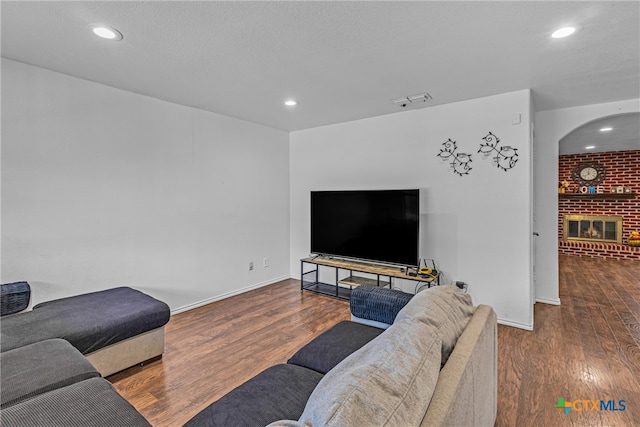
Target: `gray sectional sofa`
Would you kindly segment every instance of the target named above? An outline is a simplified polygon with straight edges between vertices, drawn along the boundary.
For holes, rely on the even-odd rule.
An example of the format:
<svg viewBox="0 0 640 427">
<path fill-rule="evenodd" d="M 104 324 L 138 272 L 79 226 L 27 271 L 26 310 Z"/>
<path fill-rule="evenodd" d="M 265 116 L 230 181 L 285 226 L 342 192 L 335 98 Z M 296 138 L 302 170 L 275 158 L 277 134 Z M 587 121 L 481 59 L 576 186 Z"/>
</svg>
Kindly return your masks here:
<svg viewBox="0 0 640 427">
<path fill-rule="evenodd" d="M 485 305 L 473 306 L 469 295 L 452 286 L 438 286 L 423 291 L 413 296 L 393 290 L 361 286 L 353 290 L 351 300 L 353 317 L 383 323 L 383 319 L 394 319 L 386 329 L 349 321 L 339 323 L 303 347 L 286 363 L 270 367 L 210 405 L 187 422 L 186 426 L 286 426 L 291 427 L 348 426 L 492 426 L 495 421 L 497 406 L 497 318 L 492 308 Z"/>
<path fill-rule="evenodd" d="M 103 377 L 162 354 L 164 347 L 164 325 L 169 321 L 170 311 L 166 304 L 134 289 L 122 287 L 51 301 L 36 305 L 33 310 L 3 317 L 0 323 L 1 342 L 0 365 L 0 424 L 7 427 L 62 426 L 146 426 L 150 425 Z"/>
<path fill-rule="evenodd" d="M 360 321 L 372 321 L 386 329 L 351 321 L 340 322 L 295 353 L 286 364 L 272 366 L 213 403 L 187 422 L 186 426 L 266 426 L 274 427 L 365 426 L 491 426 L 495 423 L 497 395 L 497 325 L 495 312 L 486 304 L 473 307 L 470 296 L 453 287 L 439 286 L 425 290 L 414 296 L 390 289 L 363 286 L 353 290 L 351 302 L 353 318 Z M 64 337 L 51 336 L 60 334 L 39 332 L 22 338 L 11 329 L 17 327 L 13 315 L 2 320 L 0 424 L 10 427 L 57 426 L 147 426 L 151 425 L 101 375 L 75 345 L 92 354 L 101 349 L 76 334 L 76 330 L 63 321 L 55 328 L 48 324 L 46 329 L 64 332 Z M 113 301 L 99 293 L 89 298 L 114 303 L 125 295 L 132 297 L 126 300 L 141 302 L 134 290 L 118 290 L 112 294 L 120 296 Z M 108 326 L 97 338 L 106 348 L 116 344 Z M 49 316 L 35 313 L 24 322 L 32 329 L 37 323 L 34 319 L 55 323 Z M 84 324 L 90 333 L 99 321 L 100 313 L 86 315 Z M 89 300 L 62 301 L 58 307 L 80 302 L 91 305 Z M 58 306 L 49 302 L 32 311 Z M 144 314 L 143 324 L 154 317 Z M 157 326 L 152 322 L 146 325 L 152 329 Z"/>
</svg>

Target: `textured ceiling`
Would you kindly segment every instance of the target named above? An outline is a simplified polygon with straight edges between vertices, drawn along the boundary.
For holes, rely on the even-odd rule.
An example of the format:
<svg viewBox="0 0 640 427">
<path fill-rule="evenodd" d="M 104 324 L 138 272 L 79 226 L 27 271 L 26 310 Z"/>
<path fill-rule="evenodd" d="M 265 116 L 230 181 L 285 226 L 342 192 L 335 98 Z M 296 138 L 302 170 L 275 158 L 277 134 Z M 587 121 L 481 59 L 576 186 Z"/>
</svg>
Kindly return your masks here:
<svg viewBox="0 0 640 427">
<path fill-rule="evenodd" d="M 212 2 L 1 1 L 2 56 L 118 88 L 286 130 L 296 130 L 401 111 L 389 100 L 426 91 L 434 98 L 423 106 L 430 106 L 529 88 L 533 89 L 535 107 L 539 111 L 640 97 L 640 3 L 636 1 L 573 2 L 537 1 L 495 2 Z M 112 25 L 124 34 L 122 42 L 110 42 L 96 38 L 89 30 L 89 24 L 101 22 Z M 573 37 L 557 40 L 549 38 L 552 30 L 568 24 L 580 26 Z M 300 102 L 294 109 L 284 107 L 282 101 L 291 96 Z"/>
</svg>

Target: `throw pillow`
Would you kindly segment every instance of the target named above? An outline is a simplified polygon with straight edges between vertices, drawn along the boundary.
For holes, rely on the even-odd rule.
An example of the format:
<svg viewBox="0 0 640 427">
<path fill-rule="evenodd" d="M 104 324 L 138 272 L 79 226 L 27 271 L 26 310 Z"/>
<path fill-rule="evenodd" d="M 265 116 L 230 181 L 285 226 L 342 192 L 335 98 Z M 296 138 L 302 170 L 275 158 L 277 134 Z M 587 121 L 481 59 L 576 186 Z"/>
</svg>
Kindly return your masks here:
<svg viewBox="0 0 640 427">
<path fill-rule="evenodd" d="M 439 375 L 441 350 L 441 341 L 431 325 L 406 319 L 396 322 L 382 334 L 348 357 L 326 374 L 313 391 L 299 420 L 300 424 L 306 426 L 394 426 L 419 425 L 427 410 Z"/>
<path fill-rule="evenodd" d="M 422 322 L 433 326 L 442 342 L 441 366 L 444 366 L 455 346 L 458 338 L 464 330 L 475 310 L 470 295 L 453 286 L 435 286 L 420 292 L 413 297 L 409 302 L 397 315 L 394 323 L 407 319 Z"/>
</svg>

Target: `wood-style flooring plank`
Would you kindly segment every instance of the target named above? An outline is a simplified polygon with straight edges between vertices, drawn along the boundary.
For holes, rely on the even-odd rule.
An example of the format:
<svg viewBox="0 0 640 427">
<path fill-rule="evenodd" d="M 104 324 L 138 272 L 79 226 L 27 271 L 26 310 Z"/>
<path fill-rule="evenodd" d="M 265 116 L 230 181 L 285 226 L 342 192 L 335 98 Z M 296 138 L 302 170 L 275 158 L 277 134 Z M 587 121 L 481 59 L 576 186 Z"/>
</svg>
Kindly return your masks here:
<svg viewBox="0 0 640 427">
<path fill-rule="evenodd" d="M 496 426 L 640 426 L 640 262 L 575 257 L 562 255 L 560 259 L 560 306 L 535 304 L 535 328 L 531 332 L 502 325 L 498 325 L 498 404 Z M 120 393 L 140 411 L 155 427 L 180 426 L 205 407 L 259 372 L 276 363 L 284 363 L 300 347 L 336 323 L 350 317 L 347 301 L 300 291 L 298 280 L 287 280 L 173 316 L 167 326 L 165 352 L 162 359 L 143 366 L 134 367 L 108 378 Z M 581 399 L 626 401 L 626 411 L 572 411 L 566 415 L 554 408 L 560 396 L 569 401 Z"/>
</svg>

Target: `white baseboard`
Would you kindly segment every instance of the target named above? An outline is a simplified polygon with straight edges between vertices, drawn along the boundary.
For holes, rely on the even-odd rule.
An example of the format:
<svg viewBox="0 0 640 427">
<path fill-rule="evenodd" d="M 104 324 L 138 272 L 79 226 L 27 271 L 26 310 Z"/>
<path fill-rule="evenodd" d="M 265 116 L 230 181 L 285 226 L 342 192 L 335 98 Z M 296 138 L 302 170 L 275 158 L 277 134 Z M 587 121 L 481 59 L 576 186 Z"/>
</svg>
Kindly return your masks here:
<svg viewBox="0 0 640 427">
<path fill-rule="evenodd" d="M 500 324 L 517 328 L 532 331 L 533 329 L 533 325 L 524 324 L 517 322 L 510 321 L 498 318 L 497 323 Z"/>
<path fill-rule="evenodd" d="M 276 278 L 223 294 L 191 304 L 177 308 L 171 311 L 172 315 L 176 314 L 200 307 L 207 304 L 224 299 L 247 292 L 251 290 L 270 285 L 288 279 L 296 279 L 296 277 L 288 276 L 281 276 L 283 277 Z M 526 330 L 533 330 L 533 325 L 529 325 L 502 319 L 499 318 L 497 323 Z M 552 301 L 539 299 L 537 301 L 545 303 L 554 304 Z M 555 304 L 559 305 L 560 301 L 558 300 Z"/>
<path fill-rule="evenodd" d="M 181 313 L 193 309 L 197 308 L 210 303 L 224 299 L 266 286 L 291 278 L 288 276 L 282 276 L 282 277 L 271 279 L 267 281 L 256 284 L 243 288 L 229 292 L 219 295 L 184 306 L 171 310 L 171 315 Z"/>
<path fill-rule="evenodd" d="M 536 298 L 535 302 L 538 302 L 546 304 L 557 305 L 561 305 L 559 297 L 558 299 Z"/>
</svg>

